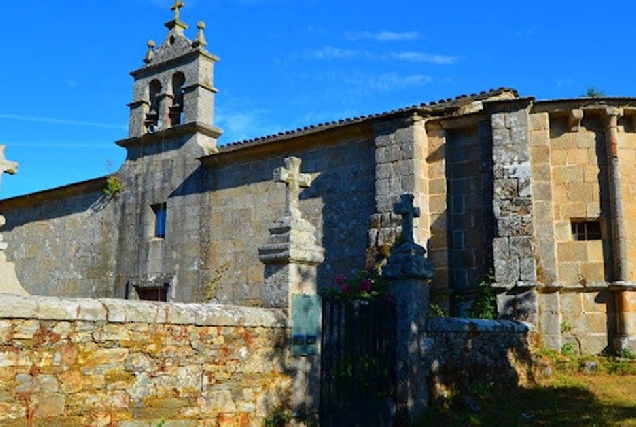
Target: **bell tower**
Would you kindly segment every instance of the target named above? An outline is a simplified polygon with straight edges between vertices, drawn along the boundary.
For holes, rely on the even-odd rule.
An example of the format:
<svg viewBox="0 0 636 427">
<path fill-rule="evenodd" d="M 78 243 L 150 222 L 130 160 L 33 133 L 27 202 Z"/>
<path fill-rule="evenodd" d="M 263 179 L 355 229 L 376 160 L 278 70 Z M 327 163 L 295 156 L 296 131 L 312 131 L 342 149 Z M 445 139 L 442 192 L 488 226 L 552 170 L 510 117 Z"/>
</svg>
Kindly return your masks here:
<svg viewBox="0 0 636 427">
<path fill-rule="evenodd" d="M 187 26 L 181 19 L 182 0 L 175 0 L 172 9 L 174 18 L 165 24 L 168 30 L 165 40 L 158 46 L 151 39 L 143 60 L 144 66 L 131 72 L 134 82 L 130 112 L 128 137 L 116 143 L 127 149 L 127 158 L 117 174 L 123 189 L 117 200 L 120 205 L 120 213 L 117 259 L 117 296 L 129 298 L 156 298 L 173 301 L 195 301 L 193 293 L 202 276 L 199 250 L 202 245 L 199 231 L 203 215 L 200 211 L 205 194 L 206 176 L 199 158 L 216 152 L 217 141 L 222 131 L 214 126 L 214 102 L 217 91 L 213 84 L 213 70 L 218 58 L 206 50 L 205 23 L 199 22 L 195 40 L 188 39 L 185 34 Z"/>
<path fill-rule="evenodd" d="M 143 60 L 144 66 L 130 73 L 134 79 L 133 99 L 130 104 L 129 133 L 128 138 L 138 138 L 145 135 L 185 125 L 211 137 L 214 145 L 221 132 L 214 127 L 214 101 L 217 91 L 213 84 L 214 64 L 220 59 L 206 50 L 207 43 L 204 36 L 205 23 L 199 22 L 197 26 L 198 30 L 195 38 L 192 42 L 183 33 L 188 27 L 181 19 L 181 9 L 184 5 L 180 0 L 176 0 L 171 9 L 174 13 L 174 18 L 166 23 L 168 33 L 164 41 L 157 48 L 154 41 L 150 40 L 146 54 Z"/>
</svg>

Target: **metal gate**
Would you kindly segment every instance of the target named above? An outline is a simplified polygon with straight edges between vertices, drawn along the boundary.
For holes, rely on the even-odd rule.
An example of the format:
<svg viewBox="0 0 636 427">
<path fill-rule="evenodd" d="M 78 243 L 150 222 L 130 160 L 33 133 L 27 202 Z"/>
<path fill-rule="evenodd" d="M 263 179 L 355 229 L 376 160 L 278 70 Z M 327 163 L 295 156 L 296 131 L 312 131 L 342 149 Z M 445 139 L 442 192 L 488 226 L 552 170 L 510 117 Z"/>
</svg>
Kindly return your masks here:
<svg viewBox="0 0 636 427">
<path fill-rule="evenodd" d="M 332 301 L 324 300 L 322 312 L 323 320 L 321 350 L 321 413 L 320 417 L 322 426 L 387 426 L 391 424 L 395 410 L 396 314 L 395 304 L 385 301 L 350 301 L 344 300 Z"/>
</svg>

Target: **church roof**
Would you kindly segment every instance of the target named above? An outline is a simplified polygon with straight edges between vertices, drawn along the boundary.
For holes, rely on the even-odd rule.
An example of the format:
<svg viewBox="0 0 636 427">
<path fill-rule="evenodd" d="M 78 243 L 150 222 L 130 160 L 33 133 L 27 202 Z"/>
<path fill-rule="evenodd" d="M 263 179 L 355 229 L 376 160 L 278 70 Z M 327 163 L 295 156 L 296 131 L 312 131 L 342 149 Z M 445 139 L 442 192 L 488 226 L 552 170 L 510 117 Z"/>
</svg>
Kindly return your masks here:
<svg viewBox="0 0 636 427">
<path fill-rule="evenodd" d="M 226 152 L 285 139 L 289 139 L 309 134 L 316 133 L 370 120 L 382 120 L 396 116 L 412 114 L 417 112 L 426 116 L 432 116 L 449 115 L 453 113 L 464 113 L 463 108 L 475 102 L 497 99 L 509 99 L 518 98 L 518 93 L 514 88 L 501 88 L 464 95 L 453 98 L 441 99 L 436 102 L 423 103 L 366 116 L 360 116 L 311 125 L 266 136 L 234 142 L 219 147 L 219 152 Z"/>
</svg>

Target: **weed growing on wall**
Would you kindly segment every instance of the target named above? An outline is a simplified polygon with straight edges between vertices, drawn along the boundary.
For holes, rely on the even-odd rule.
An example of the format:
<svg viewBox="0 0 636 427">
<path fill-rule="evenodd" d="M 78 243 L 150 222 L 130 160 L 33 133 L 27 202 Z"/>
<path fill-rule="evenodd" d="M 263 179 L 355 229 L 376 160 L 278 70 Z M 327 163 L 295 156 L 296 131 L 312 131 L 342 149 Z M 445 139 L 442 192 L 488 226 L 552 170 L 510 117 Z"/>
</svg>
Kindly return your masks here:
<svg viewBox="0 0 636 427">
<path fill-rule="evenodd" d="M 114 175 L 110 175 L 107 179 L 106 186 L 102 191 L 110 198 L 115 198 L 119 196 L 122 191 L 123 191 L 124 187 L 119 178 Z"/>
<path fill-rule="evenodd" d="M 202 284 L 199 292 L 200 296 L 199 299 L 201 303 L 207 303 L 215 299 L 216 290 L 224 275 L 228 270 L 230 266 L 230 262 L 226 262 L 220 266 L 213 269 L 210 281 L 204 284 Z"/>
<path fill-rule="evenodd" d="M 482 281 L 478 284 L 477 291 L 477 295 L 475 299 L 472 303 L 468 313 L 470 318 L 483 319 L 488 319 L 492 320 L 497 318 L 496 294 L 492 285 L 495 281 L 494 274 L 491 270 Z"/>
</svg>

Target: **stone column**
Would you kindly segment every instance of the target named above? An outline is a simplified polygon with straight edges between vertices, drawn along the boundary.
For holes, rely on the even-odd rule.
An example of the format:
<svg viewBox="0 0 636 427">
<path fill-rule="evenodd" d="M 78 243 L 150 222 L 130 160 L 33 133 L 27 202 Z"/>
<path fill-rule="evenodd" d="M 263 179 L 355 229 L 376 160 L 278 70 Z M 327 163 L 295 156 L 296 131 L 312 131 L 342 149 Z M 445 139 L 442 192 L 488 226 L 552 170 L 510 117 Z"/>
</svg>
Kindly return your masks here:
<svg viewBox="0 0 636 427">
<path fill-rule="evenodd" d="M 487 106 L 491 116 L 493 154 L 493 210 L 495 221 L 495 234 L 493 240 L 493 259 L 496 284 L 492 285 L 503 291 L 497 295 L 498 312 L 500 317 L 537 324 L 537 301 L 535 289 L 537 285 L 532 197 L 530 152 L 528 119 L 531 99 L 519 99 L 517 100 L 492 103 Z"/>
<path fill-rule="evenodd" d="M 391 283 L 391 291 L 397 305 L 397 368 L 397 392 L 398 412 L 407 416 L 412 423 L 427 407 L 428 386 L 425 381 L 426 372 L 423 368 L 420 345 L 424 337 L 429 311 L 429 282 L 433 275 L 433 269 L 425 255 L 425 249 L 413 241 L 413 218 L 420 216 L 420 209 L 413 206 L 413 194 L 403 194 L 399 203 L 394 204 L 394 213 L 402 216 L 402 241 L 391 249 L 390 257 L 383 269 L 383 274 Z"/>
<path fill-rule="evenodd" d="M 619 151 L 621 147 L 619 139 L 618 126 L 618 121 L 623 115 L 623 109 L 612 107 L 607 107 L 604 114 L 605 122 L 605 136 L 608 155 L 608 167 L 611 214 L 612 245 L 614 266 L 614 279 L 610 285 L 614 295 L 617 332 L 614 342 L 615 350 L 620 351 L 628 349 L 632 351 L 636 350 L 636 295 L 634 282 L 630 281 L 628 255 L 628 234 L 626 230 L 626 219 L 624 205 L 623 186 Z"/>
<path fill-rule="evenodd" d="M 3 241 L 2 235 L 0 233 L 0 293 L 6 293 L 24 295 L 29 295 L 20 284 L 15 272 L 15 268 L 13 263 L 7 261 L 5 251 L 7 248 L 7 243 Z M 3 173 L 13 174 L 17 173 L 18 163 L 6 160 L 4 154 L 6 146 L 0 144 L 0 184 Z M 0 214 L 0 228 L 6 224 L 6 218 Z"/>
<path fill-rule="evenodd" d="M 309 187 L 312 178 L 308 175 L 300 173 L 301 159 L 289 156 L 285 161 L 285 166 L 274 170 L 274 181 L 287 184 L 286 211 L 282 218 L 272 224 L 269 228 L 270 235 L 267 243 L 259 248 L 259 259 L 265 266 L 264 306 L 286 308 L 289 328 L 291 326 L 291 303 L 293 294 L 317 295 L 317 266 L 324 261 L 324 250 L 317 242 L 315 236 L 315 228 L 301 216 L 298 200 L 301 187 Z M 320 385 L 320 350 L 317 354 L 304 356 L 294 356 L 291 360 L 291 367 L 294 372 L 294 382 L 292 388 L 292 405 L 295 413 L 317 414 L 319 407 Z"/>
</svg>

